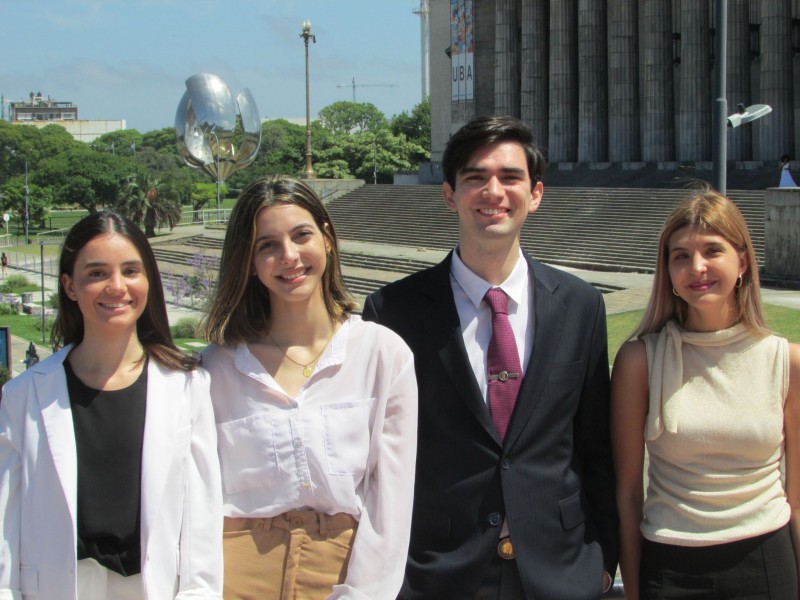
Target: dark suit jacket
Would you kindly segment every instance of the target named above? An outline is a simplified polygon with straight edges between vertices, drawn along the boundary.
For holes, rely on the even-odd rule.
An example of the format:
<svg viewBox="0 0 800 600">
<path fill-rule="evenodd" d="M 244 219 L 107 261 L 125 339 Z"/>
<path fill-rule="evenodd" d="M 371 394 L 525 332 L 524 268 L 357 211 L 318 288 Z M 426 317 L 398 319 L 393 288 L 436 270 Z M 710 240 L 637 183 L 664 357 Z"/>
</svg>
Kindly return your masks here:
<svg viewBox="0 0 800 600">
<path fill-rule="evenodd" d="M 609 375 L 604 304 L 600 292 L 578 278 L 526 257 L 534 277 L 535 338 L 533 351 L 504 444 L 500 441 L 468 360 L 449 279 L 451 255 L 438 265 L 391 284 L 368 297 L 363 315 L 396 331 L 413 350 L 419 387 L 419 426 L 416 483 L 409 555 L 401 598 L 451 599 L 473 598 L 495 553 L 503 518 L 507 520 L 526 597 L 540 599 L 594 599 L 601 595 L 603 567 L 614 575 L 618 556 L 618 524 L 609 430 Z"/>
</svg>

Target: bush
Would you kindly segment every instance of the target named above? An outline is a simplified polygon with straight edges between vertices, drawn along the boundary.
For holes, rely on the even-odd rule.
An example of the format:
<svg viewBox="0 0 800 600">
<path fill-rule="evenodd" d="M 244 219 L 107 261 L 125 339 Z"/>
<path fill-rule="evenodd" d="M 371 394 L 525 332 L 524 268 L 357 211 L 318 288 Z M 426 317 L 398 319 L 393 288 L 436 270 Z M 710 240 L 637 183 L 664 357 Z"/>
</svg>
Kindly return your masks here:
<svg viewBox="0 0 800 600">
<path fill-rule="evenodd" d="M 58 293 L 51 293 L 48 298 L 47 305 L 51 308 L 58 309 L 59 307 Z"/>
<path fill-rule="evenodd" d="M 170 327 L 171 333 L 173 338 L 192 338 L 196 337 L 196 333 L 199 326 L 199 322 L 196 318 L 185 317 L 178 320 L 176 324 Z"/>
<path fill-rule="evenodd" d="M 0 389 L 8 381 L 11 379 L 11 373 L 8 368 L 4 366 L 0 366 Z"/>
<path fill-rule="evenodd" d="M 14 315 L 19 314 L 19 304 L 11 304 L 3 302 L 4 303 L 0 303 L 0 315 Z"/>
<path fill-rule="evenodd" d="M 33 284 L 30 283 L 25 276 L 17 274 L 13 274 L 8 276 L 0 286 L 0 293 L 19 293 L 19 290 L 30 288 Z"/>
<path fill-rule="evenodd" d="M 5 281 L 7 284 L 13 287 L 26 287 L 32 285 L 29 281 L 24 275 L 16 274 L 12 274 L 7 277 Z"/>
</svg>

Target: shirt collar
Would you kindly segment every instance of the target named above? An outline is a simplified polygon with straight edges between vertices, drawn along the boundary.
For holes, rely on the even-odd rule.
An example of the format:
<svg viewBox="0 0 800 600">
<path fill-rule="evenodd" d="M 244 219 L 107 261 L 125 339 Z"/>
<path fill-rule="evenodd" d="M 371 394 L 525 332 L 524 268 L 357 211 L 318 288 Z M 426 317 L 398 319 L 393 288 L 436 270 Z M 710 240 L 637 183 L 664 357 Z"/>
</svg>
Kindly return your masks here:
<svg viewBox="0 0 800 600">
<path fill-rule="evenodd" d="M 521 304 L 525 288 L 528 284 L 528 265 L 520 249 L 517 262 L 506 280 L 497 286 L 493 286 L 469 269 L 462 261 L 456 248 L 452 254 L 451 269 L 451 274 L 476 308 L 479 308 L 487 291 L 493 287 L 498 287 L 517 305 Z"/>
</svg>

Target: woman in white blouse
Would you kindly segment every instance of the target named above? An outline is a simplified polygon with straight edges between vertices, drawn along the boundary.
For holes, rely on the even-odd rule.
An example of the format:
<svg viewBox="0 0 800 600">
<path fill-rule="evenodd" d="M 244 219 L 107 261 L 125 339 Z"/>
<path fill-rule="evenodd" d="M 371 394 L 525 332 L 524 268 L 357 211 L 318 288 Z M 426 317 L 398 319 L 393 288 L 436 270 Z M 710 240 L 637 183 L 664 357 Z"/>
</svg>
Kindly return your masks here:
<svg viewBox="0 0 800 600">
<path fill-rule="evenodd" d="M 337 240 L 330 217 L 314 191 L 302 182 L 284 176 L 255 181 L 242 192 L 233 210 L 224 243 L 217 292 L 204 325 L 211 344 L 203 355 L 203 365 L 210 371 L 223 479 L 225 523 L 225 598 L 311 598 L 394 599 L 401 587 L 409 539 L 416 446 L 417 394 L 412 354 L 402 340 L 389 330 L 356 317 L 341 276 Z"/>
<path fill-rule="evenodd" d="M 5 384 L 0 411 L 0 600 L 222 600 L 222 493 L 208 374 L 197 367 L 198 361 L 183 354 L 172 341 L 157 262 L 145 234 L 131 221 L 113 212 L 95 212 L 75 224 L 66 237 L 60 254 L 58 291 L 59 313 L 53 328 L 53 343 L 61 349 Z"/>
</svg>

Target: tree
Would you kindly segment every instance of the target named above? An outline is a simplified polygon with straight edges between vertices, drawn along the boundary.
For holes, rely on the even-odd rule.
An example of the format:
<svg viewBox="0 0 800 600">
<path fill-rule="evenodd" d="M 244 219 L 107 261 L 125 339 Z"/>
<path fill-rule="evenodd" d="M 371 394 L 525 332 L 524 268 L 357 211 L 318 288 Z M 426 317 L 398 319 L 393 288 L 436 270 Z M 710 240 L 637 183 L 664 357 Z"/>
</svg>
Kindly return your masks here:
<svg viewBox="0 0 800 600">
<path fill-rule="evenodd" d="M 35 183 L 53 188 L 54 201 L 60 204 L 77 204 L 92 213 L 105 206 L 114 204 L 120 192 L 123 182 L 133 173 L 138 173 L 141 169 L 131 158 L 94 150 L 84 143 L 76 142 L 75 146 L 70 147 L 65 153 L 41 161 L 32 175 Z"/>
<path fill-rule="evenodd" d="M 53 203 L 53 191 L 48 187 L 29 184 L 28 197 L 29 223 L 42 226 Z M 24 176 L 16 176 L 8 181 L 3 187 L 0 197 L 0 212 L 13 212 L 19 216 L 20 220 L 24 219 L 25 203 Z"/>
<path fill-rule="evenodd" d="M 143 136 L 136 129 L 124 129 L 110 132 L 102 135 L 94 140 L 91 145 L 95 150 L 106 151 L 118 155 L 134 155 L 137 151 L 141 149 Z"/>
<path fill-rule="evenodd" d="M 41 129 L 30 126 L 13 125 L 4 121 L 0 121 L 0 181 L 4 181 L 13 176 L 24 174 L 26 161 L 30 172 L 34 172 L 41 160 L 55 156 L 60 156 L 69 150 L 82 145 L 71 137 L 62 126 L 54 125 L 49 125 Z"/>
<path fill-rule="evenodd" d="M 403 135 L 394 135 L 387 127 L 378 131 L 336 136 L 334 143 L 318 152 L 315 167 L 316 172 L 328 176 L 336 176 L 344 171 L 342 163 L 347 165 L 347 177 L 356 177 L 372 182 L 377 174 L 378 183 L 392 183 L 394 172 L 416 170 L 420 161 L 429 155 L 424 149 L 410 141 Z"/>
<path fill-rule="evenodd" d="M 204 182 L 195 182 L 192 187 L 191 194 L 191 201 L 193 210 L 196 211 L 200 210 L 209 203 L 216 203 L 216 198 L 217 192 L 216 183 Z M 226 197 L 228 193 L 228 189 L 226 185 L 222 185 L 220 189 L 220 197 Z"/>
<path fill-rule="evenodd" d="M 305 126 L 293 124 L 283 118 L 264 122 L 262 126 L 262 140 L 260 149 L 254 161 L 246 168 L 235 173 L 227 179 L 226 184 L 230 190 L 243 189 L 249 182 L 262 177 L 278 174 L 298 175 L 302 172 L 304 164 L 305 132 Z M 319 126 L 312 123 L 312 140 L 316 147 Z"/>
<path fill-rule="evenodd" d="M 405 135 L 408 140 L 423 148 L 429 153 L 431 142 L 431 104 L 430 95 L 413 107 L 410 114 L 404 111 L 394 117 L 391 122 L 391 130 L 396 135 Z"/>
<path fill-rule="evenodd" d="M 319 115 L 322 126 L 333 133 L 342 133 L 347 134 L 368 131 L 373 131 L 385 125 L 386 121 L 384 114 L 371 103 L 357 103 L 345 101 L 338 101 L 320 110 Z"/>
<path fill-rule="evenodd" d="M 166 127 L 161 129 L 148 132 L 142 134 L 142 143 L 143 147 L 151 148 L 157 152 L 178 155 L 176 143 L 176 135 L 174 127 Z"/>
<path fill-rule="evenodd" d="M 143 225 L 147 237 L 156 237 L 155 228 L 167 225 L 171 229 L 179 223 L 181 215 L 181 205 L 177 198 L 157 180 L 145 174 L 138 174 L 128 178 L 123 187 L 115 204 L 115 209 L 126 216 L 138 225 Z"/>
</svg>

